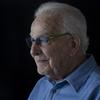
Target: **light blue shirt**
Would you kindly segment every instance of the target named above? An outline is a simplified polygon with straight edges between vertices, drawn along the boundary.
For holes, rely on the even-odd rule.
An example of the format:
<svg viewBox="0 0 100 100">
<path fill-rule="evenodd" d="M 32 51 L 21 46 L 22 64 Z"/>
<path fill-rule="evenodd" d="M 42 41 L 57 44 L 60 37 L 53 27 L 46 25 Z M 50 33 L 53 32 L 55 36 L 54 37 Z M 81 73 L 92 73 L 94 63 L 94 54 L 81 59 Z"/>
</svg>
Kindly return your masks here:
<svg viewBox="0 0 100 100">
<path fill-rule="evenodd" d="M 35 86 L 32 91 L 28 99 L 29 100 L 100 100 L 100 67 L 97 65 L 95 60 L 93 56 L 91 56 L 82 64 L 73 72 L 62 81 L 55 83 L 57 82 L 51 81 L 45 76 L 40 79 Z"/>
</svg>

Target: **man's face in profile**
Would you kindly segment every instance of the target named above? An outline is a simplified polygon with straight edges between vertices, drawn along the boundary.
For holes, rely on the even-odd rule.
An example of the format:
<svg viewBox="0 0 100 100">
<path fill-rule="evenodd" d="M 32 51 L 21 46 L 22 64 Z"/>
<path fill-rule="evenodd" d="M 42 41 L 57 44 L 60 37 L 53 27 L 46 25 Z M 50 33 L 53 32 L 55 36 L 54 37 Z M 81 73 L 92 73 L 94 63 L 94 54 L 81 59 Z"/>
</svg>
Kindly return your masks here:
<svg viewBox="0 0 100 100">
<path fill-rule="evenodd" d="M 56 38 L 53 40 L 47 43 L 42 43 L 39 45 L 35 43 L 32 44 L 31 51 L 30 50 L 32 57 L 33 57 L 35 61 L 37 66 L 37 70 L 39 74 L 44 75 L 50 75 L 52 76 L 57 74 L 60 73 L 65 72 L 63 71 L 67 68 L 65 67 L 70 63 L 68 63 L 69 61 L 72 48 L 71 43 L 70 45 L 71 40 L 71 36 L 67 35 L 63 36 L 62 36 L 58 38 Z M 48 15 L 47 17 L 43 17 L 37 18 L 33 21 L 31 28 L 31 34 L 30 32 L 31 37 L 35 39 L 36 40 L 38 38 L 42 37 L 47 37 L 45 36 L 49 37 L 52 33 L 52 35 L 58 32 L 60 32 L 59 30 L 59 26 L 57 26 L 54 22 L 54 20 L 50 19 L 49 19 Z M 54 28 L 55 26 L 55 30 Z M 41 38 L 43 39 L 45 38 Z"/>
</svg>

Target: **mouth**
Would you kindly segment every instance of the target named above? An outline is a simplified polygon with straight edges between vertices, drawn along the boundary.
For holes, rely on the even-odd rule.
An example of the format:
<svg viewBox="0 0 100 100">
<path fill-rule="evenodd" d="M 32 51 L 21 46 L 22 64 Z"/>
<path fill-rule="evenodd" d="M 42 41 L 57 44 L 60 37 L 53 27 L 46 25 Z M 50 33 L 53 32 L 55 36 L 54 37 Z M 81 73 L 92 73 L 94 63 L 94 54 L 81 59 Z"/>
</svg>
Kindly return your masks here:
<svg viewBox="0 0 100 100">
<path fill-rule="evenodd" d="M 45 64 L 49 63 L 49 59 L 45 57 L 36 57 L 35 60 L 36 63 L 39 64 Z"/>
</svg>

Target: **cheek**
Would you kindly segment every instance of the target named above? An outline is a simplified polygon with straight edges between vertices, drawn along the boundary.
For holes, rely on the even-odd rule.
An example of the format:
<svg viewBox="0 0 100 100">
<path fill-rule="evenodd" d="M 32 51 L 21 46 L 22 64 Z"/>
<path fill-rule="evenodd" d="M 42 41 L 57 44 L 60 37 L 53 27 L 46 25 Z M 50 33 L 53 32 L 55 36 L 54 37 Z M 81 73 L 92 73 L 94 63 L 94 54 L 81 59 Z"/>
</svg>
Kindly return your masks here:
<svg viewBox="0 0 100 100">
<path fill-rule="evenodd" d="M 52 67 L 57 60 L 58 56 L 59 52 L 58 54 L 56 47 L 55 49 L 54 46 L 48 46 L 47 48 L 43 48 L 42 51 L 43 53 L 49 60 L 50 67 Z"/>
<path fill-rule="evenodd" d="M 44 55 L 49 59 L 49 64 L 51 68 L 55 67 L 60 66 L 63 64 L 63 60 L 64 62 L 66 58 L 67 61 L 67 57 L 68 58 L 70 53 L 70 49 L 66 47 L 63 47 L 63 45 L 55 45 L 57 46 L 53 45 L 48 46 L 47 48 L 43 48 L 42 50 Z"/>
<path fill-rule="evenodd" d="M 53 48 L 49 54 L 50 54 L 50 66 L 53 68 L 58 66 L 61 60 L 61 50 L 56 48 Z"/>
<path fill-rule="evenodd" d="M 64 47 L 62 46 L 58 46 L 60 47 L 53 48 L 52 51 L 54 53 L 51 53 L 51 64 L 56 66 L 60 66 L 64 64 L 65 60 L 66 60 L 67 63 L 70 58 L 71 50 L 71 48 Z"/>
<path fill-rule="evenodd" d="M 54 45 L 50 44 L 51 45 L 47 45 L 46 47 L 41 48 L 42 51 L 44 55 L 48 57 L 48 58 L 52 58 L 54 54 L 55 51 L 56 53 L 56 49 Z"/>
</svg>

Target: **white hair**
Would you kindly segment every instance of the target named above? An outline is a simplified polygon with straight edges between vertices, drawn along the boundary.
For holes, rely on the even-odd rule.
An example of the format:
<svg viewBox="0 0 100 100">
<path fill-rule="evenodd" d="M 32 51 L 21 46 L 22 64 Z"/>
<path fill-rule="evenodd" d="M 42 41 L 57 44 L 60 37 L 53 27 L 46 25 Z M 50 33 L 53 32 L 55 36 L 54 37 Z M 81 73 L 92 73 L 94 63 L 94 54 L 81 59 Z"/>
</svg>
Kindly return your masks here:
<svg viewBox="0 0 100 100">
<path fill-rule="evenodd" d="M 37 10 L 35 14 L 35 17 L 39 16 L 44 13 L 46 14 L 46 13 L 50 15 L 51 15 L 51 19 L 52 17 L 53 16 L 58 17 L 59 14 L 61 17 L 58 21 L 58 18 L 57 20 L 62 27 L 61 28 L 62 33 L 66 33 L 68 32 L 72 34 L 72 35 L 75 34 L 79 36 L 81 41 L 81 47 L 84 53 L 85 53 L 87 49 L 89 44 L 89 40 L 87 36 L 87 25 L 85 17 L 81 12 L 80 10 L 70 5 L 63 3 L 51 2 L 49 2 L 45 3 L 41 5 L 40 6 Z"/>
</svg>

